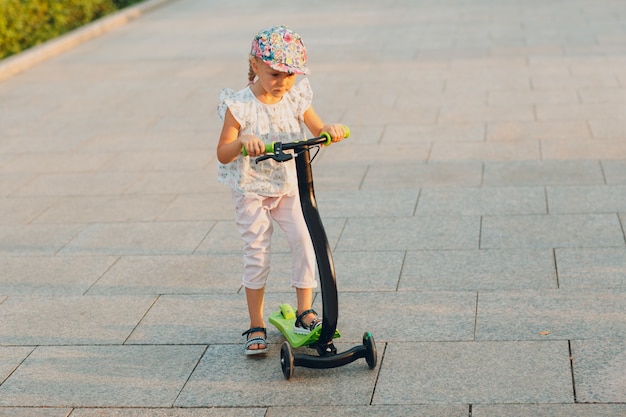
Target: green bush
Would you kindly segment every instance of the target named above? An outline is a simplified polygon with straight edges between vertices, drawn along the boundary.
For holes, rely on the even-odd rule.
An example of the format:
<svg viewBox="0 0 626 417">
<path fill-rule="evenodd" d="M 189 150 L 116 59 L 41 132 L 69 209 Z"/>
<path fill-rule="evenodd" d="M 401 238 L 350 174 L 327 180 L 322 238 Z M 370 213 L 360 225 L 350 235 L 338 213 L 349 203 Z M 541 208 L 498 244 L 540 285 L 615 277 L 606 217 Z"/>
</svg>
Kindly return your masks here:
<svg viewBox="0 0 626 417">
<path fill-rule="evenodd" d="M 144 0 L 113 0 L 113 2 L 119 10 L 120 9 L 139 2 Z"/>
<path fill-rule="evenodd" d="M 26 49 L 51 39 L 92 21 L 112 12 L 142 0 L 0 0 L 0 59 L 20 52 Z"/>
</svg>

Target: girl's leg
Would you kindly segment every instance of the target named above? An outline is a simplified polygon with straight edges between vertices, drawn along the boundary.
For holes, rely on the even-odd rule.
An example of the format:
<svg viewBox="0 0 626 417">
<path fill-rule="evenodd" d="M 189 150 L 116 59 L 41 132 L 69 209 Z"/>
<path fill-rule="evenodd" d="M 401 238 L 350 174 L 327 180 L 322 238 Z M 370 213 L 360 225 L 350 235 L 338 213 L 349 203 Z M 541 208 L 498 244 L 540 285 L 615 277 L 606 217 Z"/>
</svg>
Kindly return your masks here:
<svg viewBox="0 0 626 417">
<path fill-rule="evenodd" d="M 265 328 L 264 316 L 263 312 L 264 304 L 264 288 L 258 289 L 254 289 L 246 288 L 245 290 L 250 320 L 250 328 L 260 327 Z M 250 345 L 250 350 L 260 349 L 264 349 L 266 346 L 262 344 Z M 258 336 L 264 337 L 265 336 L 263 332 L 254 332 L 249 335 L 249 339 Z"/>
<path fill-rule="evenodd" d="M 317 288 L 317 282 L 315 278 L 316 257 L 307 226 L 303 216 L 298 193 L 281 197 L 280 202 L 271 213 L 273 217 L 285 233 L 290 246 L 292 257 L 292 286 L 296 288 L 297 304 L 297 312 L 301 313 L 311 309 L 313 300 L 313 288 Z M 303 318 L 303 324 L 307 327 L 317 315 L 310 313 Z"/>
<path fill-rule="evenodd" d="M 311 289 L 317 287 L 317 282 L 315 277 L 316 261 L 315 253 L 309 232 L 302 211 L 300 204 L 299 196 L 297 190 L 292 194 L 281 197 L 276 206 L 272 209 L 271 214 L 274 219 L 285 233 L 287 239 L 290 247 L 292 258 L 292 286 L 296 288 Z"/>
<path fill-rule="evenodd" d="M 312 308 L 313 296 L 313 288 L 296 288 L 296 292 L 298 308 L 297 309 L 298 314 L 308 310 Z M 310 324 L 317 316 L 314 313 L 310 313 L 302 318 L 302 322 L 307 328 Z"/>
<path fill-rule="evenodd" d="M 239 231 L 244 242 L 244 271 L 242 279 L 245 289 L 250 321 L 250 328 L 259 327 L 265 328 L 263 309 L 264 305 L 264 290 L 270 267 L 270 248 L 271 236 L 273 229 L 272 222 L 267 204 L 272 201 L 259 196 L 244 196 L 233 192 L 233 199 L 236 210 L 236 221 Z M 262 349 L 266 348 L 262 343 L 249 346 L 249 350 Z M 265 336 L 263 332 L 252 332 L 248 337 Z"/>
<path fill-rule="evenodd" d="M 258 289 L 265 287 L 270 270 L 270 260 L 271 238 L 273 231 L 273 225 L 270 213 L 270 208 L 274 198 L 267 198 L 260 196 L 246 196 L 233 192 L 233 196 L 236 212 L 236 221 L 238 229 L 244 243 L 244 271 L 242 279 L 245 288 Z"/>
</svg>

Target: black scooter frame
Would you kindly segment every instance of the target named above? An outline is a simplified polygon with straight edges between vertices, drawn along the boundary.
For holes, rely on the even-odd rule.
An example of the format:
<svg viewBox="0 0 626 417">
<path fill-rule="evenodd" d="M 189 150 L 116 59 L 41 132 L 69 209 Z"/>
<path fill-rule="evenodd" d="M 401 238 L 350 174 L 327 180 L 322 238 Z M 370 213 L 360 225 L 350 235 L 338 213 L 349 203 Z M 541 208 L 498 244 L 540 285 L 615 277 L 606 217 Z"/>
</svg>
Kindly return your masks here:
<svg viewBox="0 0 626 417">
<path fill-rule="evenodd" d="M 292 353 L 287 341 L 281 350 L 281 363 L 285 378 L 289 379 L 292 375 L 294 366 L 322 369 L 339 367 L 365 357 L 370 369 L 376 368 L 377 354 L 373 336 L 367 331 L 363 337 L 363 343 L 339 354 L 333 343 L 333 339 L 337 325 L 338 313 L 338 296 L 335 271 L 330 247 L 319 213 L 315 196 L 309 148 L 324 143 L 328 144 L 330 138 L 326 133 L 321 136 L 300 142 L 286 143 L 275 143 L 272 154 L 262 155 L 257 161 L 270 158 L 280 161 L 285 161 L 291 159 L 292 154 L 285 154 L 282 149 L 293 149 L 295 153 L 295 160 L 301 206 L 315 252 L 320 279 L 323 310 L 322 328 L 319 340 L 311 347 L 316 349 L 319 356 L 297 353 Z"/>
</svg>

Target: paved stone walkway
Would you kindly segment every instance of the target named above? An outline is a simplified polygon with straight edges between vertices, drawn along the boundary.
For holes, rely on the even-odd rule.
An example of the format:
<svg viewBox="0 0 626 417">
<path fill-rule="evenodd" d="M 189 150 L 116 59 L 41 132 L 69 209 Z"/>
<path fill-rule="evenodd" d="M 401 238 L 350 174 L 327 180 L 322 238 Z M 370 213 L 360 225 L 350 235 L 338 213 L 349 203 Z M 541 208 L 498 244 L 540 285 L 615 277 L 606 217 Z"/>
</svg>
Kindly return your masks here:
<svg viewBox="0 0 626 417">
<path fill-rule="evenodd" d="M 624 416 L 626 409 L 626 4 L 620 0 L 454 0 L 301 2 L 180 0 L 165 2 L 135 19 L 0 82 L 0 416 L 18 417 L 362 416 Z M 308 47 L 316 110 L 328 121 L 342 121 L 352 128 L 352 138 L 322 151 L 313 164 L 318 201 L 334 254 L 340 293 L 340 350 L 359 344 L 364 331 L 372 331 L 378 345 L 378 366 L 370 371 L 363 360 L 333 370 L 296 369 L 293 379 L 284 381 L 279 362 L 280 332 L 269 328 L 270 356 L 259 360 L 244 357 L 241 333 L 247 326 L 245 303 L 240 287 L 241 245 L 234 225 L 228 190 L 215 182 L 215 148 L 220 128 L 215 106 L 221 87 L 245 87 L 249 43 L 256 30 L 274 24 L 288 24 L 302 34 Z M 288 286 L 289 254 L 282 235 L 277 231 L 273 273 L 267 291 L 267 312 L 296 297 Z"/>
</svg>

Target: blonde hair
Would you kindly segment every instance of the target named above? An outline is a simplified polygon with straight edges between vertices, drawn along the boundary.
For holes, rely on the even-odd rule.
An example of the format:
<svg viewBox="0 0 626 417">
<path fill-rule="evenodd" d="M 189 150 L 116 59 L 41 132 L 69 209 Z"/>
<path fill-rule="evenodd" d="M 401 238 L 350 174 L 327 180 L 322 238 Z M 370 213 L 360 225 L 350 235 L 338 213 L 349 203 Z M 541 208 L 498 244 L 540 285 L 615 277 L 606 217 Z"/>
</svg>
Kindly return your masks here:
<svg viewBox="0 0 626 417">
<path fill-rule="evenodd" d="M 248 79 L 248 85 L 250 85 L 254 84 L 254 83 L 256 76 L 257 75 L 252 66 L 252 60 L 257 58 L 253 56 L 250 56 L 249 62 Z"/>
</svg>

